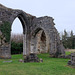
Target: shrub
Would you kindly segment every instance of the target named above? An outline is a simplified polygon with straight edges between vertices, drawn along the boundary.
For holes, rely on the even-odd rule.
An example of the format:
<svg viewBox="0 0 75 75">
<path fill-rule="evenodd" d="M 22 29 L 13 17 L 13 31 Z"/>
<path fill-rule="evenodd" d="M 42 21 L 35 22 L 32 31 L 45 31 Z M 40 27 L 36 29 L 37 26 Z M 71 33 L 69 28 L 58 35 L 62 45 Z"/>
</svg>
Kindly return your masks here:
<svg viewBox="0 0 75 75">
<path fill-rule="evenodd" d="M 11 37 L 11 54 L 21 54 L 23 51 L 23 36 L 20 34 L 13 34 Z"/>
<path fill-rule="evenodd" d="M 23 43 L 19 43 L 11 42 L 11 54 L 21 54 L 23 51 Z"/>
</svg>

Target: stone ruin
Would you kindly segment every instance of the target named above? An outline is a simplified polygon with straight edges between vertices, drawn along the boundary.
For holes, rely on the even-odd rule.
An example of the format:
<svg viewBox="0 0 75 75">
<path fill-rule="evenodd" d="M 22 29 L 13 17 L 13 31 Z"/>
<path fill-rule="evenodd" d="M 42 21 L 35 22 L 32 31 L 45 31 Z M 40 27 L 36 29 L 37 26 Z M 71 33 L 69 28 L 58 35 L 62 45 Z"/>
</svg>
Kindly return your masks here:
<svg viewBox="0 0 75 75">
<path fill-rule="evenodd" d="M 53 57 L 59 57 L 61 55 L 65 55 L 65 53 L 63 45 L 60 40 L 59 34 L 57 30 L 54 25 L 55 25 L 53 21 L 55 20 L 53 18 L 48 16 L 40 17 L 37 18 L 36 16 L 33 16 L 21 10 L 19 10 L 8 8 L 0 4 L 0 58 L 6 59 L 9 58 L 7 59 L 11 58 L 11 28 L 13 23 L 16 18 L 19 18 L 22 24 L 23 30 L 23 55 L 25 60 L 26 58 L 25 62 L 26 61 L 30 59 L 30 57 L 37 58 L 35 57 L 36 55 L 34 54 L 41 53 L 45 53 L 49 52 L 50 56 Z"/>
<path fill-rule="evenodd" d="M 75 69 L 75 52 L 73 53 L 71 53 L 71 60 L 68 61 L 68 65 L 73 66 Z"/>
</svg>

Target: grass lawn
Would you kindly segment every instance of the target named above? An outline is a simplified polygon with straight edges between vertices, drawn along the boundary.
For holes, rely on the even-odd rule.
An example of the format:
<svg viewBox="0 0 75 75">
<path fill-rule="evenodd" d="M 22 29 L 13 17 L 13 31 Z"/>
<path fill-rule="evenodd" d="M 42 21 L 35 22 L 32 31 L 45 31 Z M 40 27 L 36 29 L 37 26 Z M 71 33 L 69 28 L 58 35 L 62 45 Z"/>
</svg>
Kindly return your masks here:
<svg viewBox="0 0 75 75">
<path fill-rule="evenodd" d="M 68 55 L 75 52 L 75 49 L 70 49 L 65 51 L 66 55 Z"/>
<path fill-rule="evenodd" d="M 66 55 L 69 55 L 74 52 L 70 52 L 66 51 L 66 53 L 65 51 Z"/>
<path fill-rule="evenodd" d="M 7 62 L 5 63 L 2 62 L 6 60 L 0 59 L 0 75 L 75 75 L 75 69 L 68 66 L 67 65 L 68 60 L 71 60 L 69 59 L 54 58 L 50 58 L 49 55 L 50 54 L 40 54 L 37 56 L 43 59 L 43 63 L 35 63 L 37 62 L 33 63 L 21 63 L 17 61 L 22 58 L 22 57 L 21 53 L 20 55 L 12 55 L 12 59 L 8 59 L 13 61 L 10 63 Z"/>
</svg>

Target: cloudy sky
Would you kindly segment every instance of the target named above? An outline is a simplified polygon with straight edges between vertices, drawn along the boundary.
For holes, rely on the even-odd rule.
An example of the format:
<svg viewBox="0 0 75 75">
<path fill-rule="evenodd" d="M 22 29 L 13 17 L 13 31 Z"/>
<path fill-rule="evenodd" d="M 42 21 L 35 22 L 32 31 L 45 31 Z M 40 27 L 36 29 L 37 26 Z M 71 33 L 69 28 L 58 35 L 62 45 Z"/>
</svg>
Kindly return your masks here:
<svg viewBox="0 0 75 75">
<path fill-rule="evenodd" d="M 75 35 L 75 0 L 0 0 L 0 3 L 8 7 L 15 9 L 20 9 L 28 13 L 38 17 L 45 16 L 50 16 L 54 18 L 54 21 L 56 25 L 55 25 L 58 31 L 60 32 L 64 31 L 65 28 L 68 32 L 69 31 L 73 30 L 73 31 Z M 21 23 L 17 20 L 19 19 L 16 19 L 13 24 L 13 28 L 12 26 L 13 32 L 15 31 L 16 33 L 19 32 L 19 33 L 22 32 L 22 28 L 19 26 L 17 26 Z M 17 31 L 16 29 L 17 27 Z"/>
</svg>

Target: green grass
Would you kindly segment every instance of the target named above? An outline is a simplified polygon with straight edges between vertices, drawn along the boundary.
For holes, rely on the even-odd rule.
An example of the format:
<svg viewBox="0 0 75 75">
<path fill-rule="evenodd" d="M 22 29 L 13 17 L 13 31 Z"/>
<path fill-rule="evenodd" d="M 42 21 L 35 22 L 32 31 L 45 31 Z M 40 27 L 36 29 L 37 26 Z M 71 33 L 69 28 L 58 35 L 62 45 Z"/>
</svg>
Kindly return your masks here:
<svg viewBox="0 0 75 75">
<path fill-rule="evenodd" d="M 70 50 L 65 50 L 66 55 L 70 55 L 70 54 L 75 52 L 75 49 L 68 49 Z"/>
<path fill-rule="evenodd" d="M 66 55 L 69 55 L 73 52 L 66 51 L 66 53 L 65 51 Z"/>
<path fill-rule="evenodd" d="M 38 57 L 43 59 L 43 63 L 35 63 L 37 62 L 33 63 L 21 63 L 17 61 L 22 58 L 22 55 L 12 55 L 12 59 L 8 59 L 14 61 L 10 63 L 6 62 L 8 63 L 4 63 L 2 62 L 6 60 L 0 59 L 0 75 L 75 75 L 75 69 L 68 66 L 67 65 L 68 60 L 71 60 L 69 59 L 54 58 L 50 58 L 49 55 L 50 54 L 39 54 Z"/>
<path fill-rule="evenodd" d="M 70 51 L 65 51 L 65 53 L 66 55 L 70 55 L 71 53 L 75 53 Z"/>
</svg>

